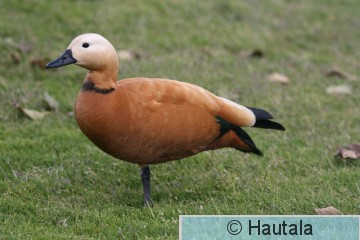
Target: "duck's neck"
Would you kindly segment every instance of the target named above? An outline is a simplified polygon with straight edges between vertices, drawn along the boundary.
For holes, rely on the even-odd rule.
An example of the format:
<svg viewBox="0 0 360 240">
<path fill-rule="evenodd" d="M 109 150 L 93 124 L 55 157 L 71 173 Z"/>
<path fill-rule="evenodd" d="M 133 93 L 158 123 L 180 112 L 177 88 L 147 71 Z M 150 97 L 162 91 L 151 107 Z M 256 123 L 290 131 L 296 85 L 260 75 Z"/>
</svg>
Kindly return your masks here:
<svg viewBox="0 0 360 240">
<path fill-rule="evenodd" d="M 86 91 L 90 91 L 94 90 L 95 92 L 106 93 L 113 91 L 116 87 L 116 82 L 118 74 L 117 69 L 116 70 L 110 71 L 109 70 L 105 71 L 89 71 L 86 76 L 84 82 L 83 88 L 82 90 Z"/>
</svg>

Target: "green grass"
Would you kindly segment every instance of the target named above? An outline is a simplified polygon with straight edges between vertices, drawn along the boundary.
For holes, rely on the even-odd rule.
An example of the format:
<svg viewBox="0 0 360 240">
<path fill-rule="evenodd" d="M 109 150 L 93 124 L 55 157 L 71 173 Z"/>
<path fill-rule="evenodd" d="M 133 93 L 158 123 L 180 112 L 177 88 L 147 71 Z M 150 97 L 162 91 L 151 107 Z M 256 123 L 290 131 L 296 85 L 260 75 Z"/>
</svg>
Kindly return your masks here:
<svg viewBox="0 0 360 240">
<path fill-rule="evenodd" d="M 0 224 L 0 239 L 176 239 L 178 235 L 178 214 L 315 214 L 314 209 L 332 205 L 346 214 L 360 214 L 360 162 L 345 163 L 333 157 L 339 145 L 360 142 L 360 30 L 360 2 L 356 0 L 310 0 L 298 1 L 284 0 L 262 1 L 258 0 L 238 1 L 155 0 L 145 1 L 60 1 L 56 5 L 44 0 L 32 1 L 0 1 Z M 68 116 L 85 73 L 82 68 L 71 66 L 54 71 L 31 67 L 30 60 L 37 59 L 52 60 L 59 56 L 74 37 L 85 32 L 98 32 L 110 40 L 116 48 L 135 51 L 141 55 L 139 59 L 121 63 L 120 78 L 139 76 L 171 78 L 194 83 L 245 105 L 268 109 L 287 129 L 286 133 L 255 129 L 247 130 L 264 154 L 263 158 L 227 149 L 203 153 L 185 160 L 152 166 L 152 192 L 155 205 L 153 209 L 144 208 L 142 202 L 142 187 L 137 166 L 111 158 L 99 150 L 80 132 L 73 117 Z M 44 110 L 43 95 L 46 91 L 60 102 L 60 111 L 38 121 L 31 121 L 14 109 L 14 103 L 33 109 Z M 330 96 L 324 91 L 329 85 L 348 84 L 353 88 L 353 95 L 338 97 Z M 324 73 L 334 65 L 358 77 L 355 81 L 339 78 L 327 78 Z M 282 86 L 267 82 L 266 75 L 274 71 L 286 74 L 290 79 L 290 85 Z M 240 58 L 238 52 L 260 48 L 265 53 L 263 58 Z M 32 52 L 22 52 L 8 42 L 32 46 Z M 11 56 L 16 53 L 22 58 L 15 64 Z"/>
</svg>

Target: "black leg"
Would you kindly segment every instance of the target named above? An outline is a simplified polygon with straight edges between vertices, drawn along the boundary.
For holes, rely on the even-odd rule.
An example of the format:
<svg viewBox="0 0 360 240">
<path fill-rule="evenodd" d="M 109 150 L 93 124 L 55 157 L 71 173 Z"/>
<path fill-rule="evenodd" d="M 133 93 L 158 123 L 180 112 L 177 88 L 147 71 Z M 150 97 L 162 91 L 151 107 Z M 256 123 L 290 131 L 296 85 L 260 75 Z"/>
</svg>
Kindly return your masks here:
<svg viewBox="0 0 360 240">
<path fill-rule="evenodd" d="M 150 190 L 150 167 L 148 166 L 143 166 L 145 167 L 141 167 L 141 173 L 140 173 L 142 181 L 143 186 L 144 198 L 144 204 L 153 207 L 153 203 L 151 199 Z"/>
</svg>

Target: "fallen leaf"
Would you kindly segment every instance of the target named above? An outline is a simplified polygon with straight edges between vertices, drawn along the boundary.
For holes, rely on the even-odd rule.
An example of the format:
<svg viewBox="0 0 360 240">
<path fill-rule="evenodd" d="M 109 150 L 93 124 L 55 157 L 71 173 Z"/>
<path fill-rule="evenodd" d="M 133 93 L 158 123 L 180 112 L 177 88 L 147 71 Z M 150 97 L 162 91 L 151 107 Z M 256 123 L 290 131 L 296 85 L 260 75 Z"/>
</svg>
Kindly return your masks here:
<svg viewBox="0 0 360 240">
<path fill-rule="evenodd" d="M 49 59 L 45 58 L 43 59 L 32 59 L 30 62 L 30 63 L 32 67 L 36 67 L 42 69 L 46 69 L 46 65 L 49 61 Z"/>
<path fill-rule="evenodd" d="M 331 69 L 329 70 L 324 74 L 328 77 L 335 77 L 342 78 L 350 80 L 356 80 L 357 78 L 356 76 L 348 73 L 342 70 L 335 66 Z"/>
<path fill-rule="evenodd" d="M 284 84 L 288 84 L 289 82 L 289 78 L 285 75 L 281 73 L 274 72 L 274 73 L 269 74 L 267 77 L 268 81 L 270 82 Z"/>
<path fill-rule="evenodd" d="M 337 209 L 332 206 L 324 208 L 316 208 L 315 211 L 318 215 L 342 215 L 343 213 Z"/>
<path fill-rule="evenodd" d="M 58 222 L 58 226 L 64 227 L 64 228 L 68 227 L 67 219 L 64 219 Z"/>
<path fill-rule="evenodd" d="M 70 117 L 74 117 L 74 111 L 71 111 L 67 113 L 67 116 Z"/>
<path fill-rule="evenodd" d="M 14 53 L 10 53 L 12 54 L 10 55 L 12 59 L 15 64 L 19 64 L 21 61 L 21 55 L 17 52 L 12 52 Z"/>
<path fill-rule="evenodd" d="M 255 49 L 251 50 L 246 50 L 238 52 L 237 55 L 243 58 L 250 58 L 248 57 L 256 58 L 260 58 L 264 57 L 264 52 L 260 49 Z"/>
<path fill-rule="evenodd" d="M 359 157 L 360 157 L 360 153 L 345 149 L 341 149 L 340 152 L 339 156 L 340 155 L 343 158 L 348 158 L 355 159 Z"/>
<path fill-rule="evenodd" d="M 119 60 L 129 61 L 140 58 L 142 56 L 138 53 L 132 52 L 133 51 L 124 50 L 120 50 L 117 52 Z"/>
<path fill-rule="evenodd" d="M 26 172 L 18 171 L 13 170 L 12 172 L 15 178 L 21 178 L 25 176 L 26 176 Z"/>
<path fill-rule="evenodd" d="M 345 145 L 339 148 L 336 154 L 336 156 L 338 156 L 345 159 L 347 158 L 350 159 L 355 159 L 360 158 L 360 144 L 348 144 L 350 145 Z"/>
<path fill-rule="evenodd" d="M 350 95 L 352 93 L 352 89 L 351 86 L 344 84 L 343 85 L 329 86 L 326 90 L 327 93 L 331 95 L 337 96 L 346 95 Z"/>
<path fill-rule="evenodd" d="M 135 59 L 139 59 L 144 57 L 145 54 L 143 53 L 134 52 L 133 54 L 134 54 Z"/>
<path fill-rule="evenodd" d="M 59 108 L 59 104 L 53 97 L 48 94 L 48 92 L 45 92 L 44 95 L 44 100 L 47 105 L 49 109 L 49 110 L 57 112 Z"/>
<path fill-rule="evenodd" d="M 50 112 L 48 111 L 40 111 L 29 109 L 24 108 L 20 106 L 17 106 L 17 107 L 20 111 L 21 112 L 27 117 L 32 120 L 39 120 L 45 117 L 45 116 L 50 114 Z"/>
</svg>

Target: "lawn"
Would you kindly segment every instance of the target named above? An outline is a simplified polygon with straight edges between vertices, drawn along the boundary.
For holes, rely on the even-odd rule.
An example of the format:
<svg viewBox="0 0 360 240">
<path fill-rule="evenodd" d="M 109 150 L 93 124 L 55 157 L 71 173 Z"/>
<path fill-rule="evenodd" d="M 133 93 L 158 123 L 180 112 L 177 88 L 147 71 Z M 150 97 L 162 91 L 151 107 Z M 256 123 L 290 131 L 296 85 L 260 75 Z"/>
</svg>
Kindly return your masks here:
<svg viewBox="0 0 360 240">
<path fill-rule="evenodd" d="M 313 0 L 295 1 L 291 0 L 203 1 L 190 0 L 108 1 L 59 1 L 55 4 L 45 0 L 29 1 L 0 1 L 0 239 L 178 239 L 178 215 L 183 214 L 315 214 L 314 208 L 333 206 L 346 214 L 360 214 L 360 160 L 343 161 L 333 157 L 337 149 L 344 144 L 360 143 L 360 2 L 356 0 Z M 268 109 L 287 128 L 286 132 L 271 131 L 260 129 L 246 129 L 265 156 L 260 157 L 228 149 L 202 153 L 184 160 L 152 166 L 152 194 L 155 205 L 152 209 L 143 206 L 141 182 L 137 166 L 113 158 L 100 151 L 81 133 L 71 113 L 73 105 L 86 71 L 75 66 L 52 70 L 43 69 L 44 64 L 60 56 L 74 37 L 84 32 L 97 32 L 106 37 L 117 49 L 136 53 L 137 58 L 121 61 L 119 78 L 142 76 L 171 78 L 196 84 L 246 106 Z M 59 110 L 39 120 L 29 120 L 16 106 L 41 111 L 47 108 L 43 98 L 46 91 L 60 104 Z M 347 84 L 352 90 L 352 94 L 337 96 L 329 95 L 326 90 L 329 86 Z M 266 77 L 273 72 L 282 73 L 290 79 L 287 85 L 269 82 Z M 328 72 L 336 66 L 340 76 L 330 77 Z"/>
</svg>

